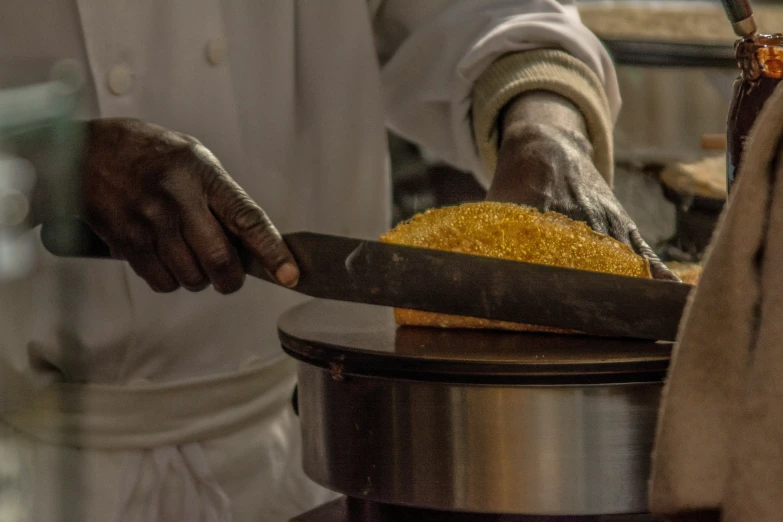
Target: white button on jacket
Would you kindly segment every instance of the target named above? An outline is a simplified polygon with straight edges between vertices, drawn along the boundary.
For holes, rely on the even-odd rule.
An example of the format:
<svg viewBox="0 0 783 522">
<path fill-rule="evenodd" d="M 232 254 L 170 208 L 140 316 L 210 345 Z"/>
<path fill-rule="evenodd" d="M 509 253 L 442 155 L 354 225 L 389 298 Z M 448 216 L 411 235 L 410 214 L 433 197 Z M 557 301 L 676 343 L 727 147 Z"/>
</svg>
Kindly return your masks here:
<svg viewBox="0 0 783 522">
<path fill-rule="evenodd" d="M 114 94 L 119 96 L 125 94 L 131 90 L 133 82 L 133 74 L 129 67 L 123 64 L 113 66 L 109 71 L 108 78 L 108 86 L 110 91 Z"/>
<path fill-rule="evenodd" d="M 227 54 L 227 47 L 225 39 L 219 37 L 211 40 L 207 43 L 206 52 L 207 59 L 210 64 L 216 66 L 222 64 Z"/>
</svg>

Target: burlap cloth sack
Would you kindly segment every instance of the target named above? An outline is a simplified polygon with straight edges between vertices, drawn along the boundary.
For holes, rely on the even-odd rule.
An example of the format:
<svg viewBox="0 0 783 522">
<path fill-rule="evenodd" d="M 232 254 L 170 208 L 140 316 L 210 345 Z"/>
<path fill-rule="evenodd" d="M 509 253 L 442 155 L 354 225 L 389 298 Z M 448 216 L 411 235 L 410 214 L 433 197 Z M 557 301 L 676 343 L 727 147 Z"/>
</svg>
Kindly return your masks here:
<svg viewBox="0 0 783 522">
<path fill-rule="evenodd" d="M 761 113 L 748 140 L 744 160 L 710 248 L 701 279 L 686 310 L 664 392 L 655 445 L 650 496 L 651 511 L 676 521 L 783 522 L 783 160 L 783 90 L 779 86 Z"/>
</svg>

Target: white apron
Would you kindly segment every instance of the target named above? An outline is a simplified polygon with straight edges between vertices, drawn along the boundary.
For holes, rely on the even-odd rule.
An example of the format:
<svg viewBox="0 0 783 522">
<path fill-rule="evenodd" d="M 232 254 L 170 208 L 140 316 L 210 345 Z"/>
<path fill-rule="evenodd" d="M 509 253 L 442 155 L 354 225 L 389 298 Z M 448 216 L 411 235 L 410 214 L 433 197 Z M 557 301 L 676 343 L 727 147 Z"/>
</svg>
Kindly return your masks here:
<svg viewBox="0 0 783 522">
<path fill-rule="evenodd" d="M 613 109 L 619 106 L 614 73 L 602 47 L 579 23 L 575 9 L 549 0 L 430 0 L 426 1 L 302 0 L 3 0 L 0 4 L 0 88 L 42 81 L 51 65 L 66 57 L 84 63 L 89 78 L 80 109 L 81 116 L 133 116 L 191 134 L 207 145 L 282 231 L 308 230 L 361 237 L 376 237 L 387 228 L 390 202 L 384 121 L 462 169 L 479 168 L 468 118 L 471 85 L 489 63 L 507 51 L 559 45 L 584 61 L 605 83 Z M 295 293 L 250 279 L 236 295 L 222 296 L 215 292 L 155 294 L 123 262 L 56 259 L 42 251 L 30 277 L 0 285 L 0 484 L 14 483 L 14 494 L 0 494 L 0 520 L 51 522 L 70 512 L 80 521 L 282 521 L 328 499 L 331 494 L 308 481 L 301 472 L 298 425 L 289 405 L 294 373 L 279 347 L 274 323 L 281 312 L 301 300 Z"/>
</svg>

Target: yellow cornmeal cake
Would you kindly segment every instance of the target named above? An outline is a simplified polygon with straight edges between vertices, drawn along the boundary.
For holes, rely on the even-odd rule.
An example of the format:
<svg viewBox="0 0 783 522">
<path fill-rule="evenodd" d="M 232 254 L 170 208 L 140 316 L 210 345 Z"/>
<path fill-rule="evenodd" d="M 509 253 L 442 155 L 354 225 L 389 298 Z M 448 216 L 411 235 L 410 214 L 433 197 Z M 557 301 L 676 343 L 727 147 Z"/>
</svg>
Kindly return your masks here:
<svg viewBox="0 0 783 522">
<path fill-rule="evenodd" d="M 673 273 L 681 279 L 683 283 L 694 285 L 698 283 L 702 270 L 702 265 L 695 263 L 667 262 L 666 265 Z"/>
<path fill-rule="evenodd" d="M 647 260 L 635 254 L 631 248 L 610 237 L 595 232 L 587 225 L 553 212 L 542 213 L 533 208 L 509 203 L 481 202 L 429 210 L 401 224 L 380 238 L 385 242 L 571 268 L 640 277 L 650 277 L 650 269 Z M 489 328 L 528 331 L 565 332 L 554 328 L 402 309 L 394 309 L 395 321 L 401 325 L 433 326 L 448 328 Z"/>
</svg>

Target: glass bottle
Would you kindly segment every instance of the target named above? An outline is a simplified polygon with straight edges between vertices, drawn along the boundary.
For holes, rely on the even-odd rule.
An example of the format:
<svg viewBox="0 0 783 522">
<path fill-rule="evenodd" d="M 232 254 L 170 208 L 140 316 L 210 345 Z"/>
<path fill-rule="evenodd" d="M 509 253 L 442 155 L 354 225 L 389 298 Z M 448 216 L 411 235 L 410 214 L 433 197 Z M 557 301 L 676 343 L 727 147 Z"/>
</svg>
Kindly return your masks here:
<svg viewBox="0 0 783 522">
<path fill-rule="evenodd" d="M 737 175 L 737 170 L 741 163 L 744 143 L 761 109 L 783 76 L 783 34 L 757 35 L 737 41 L 735 45 L 736 56 L 741 72 L 734 84 L 733 97 L 729 110 L 727 130 L 727 183 L 729 191 Z"/>
</svg>

